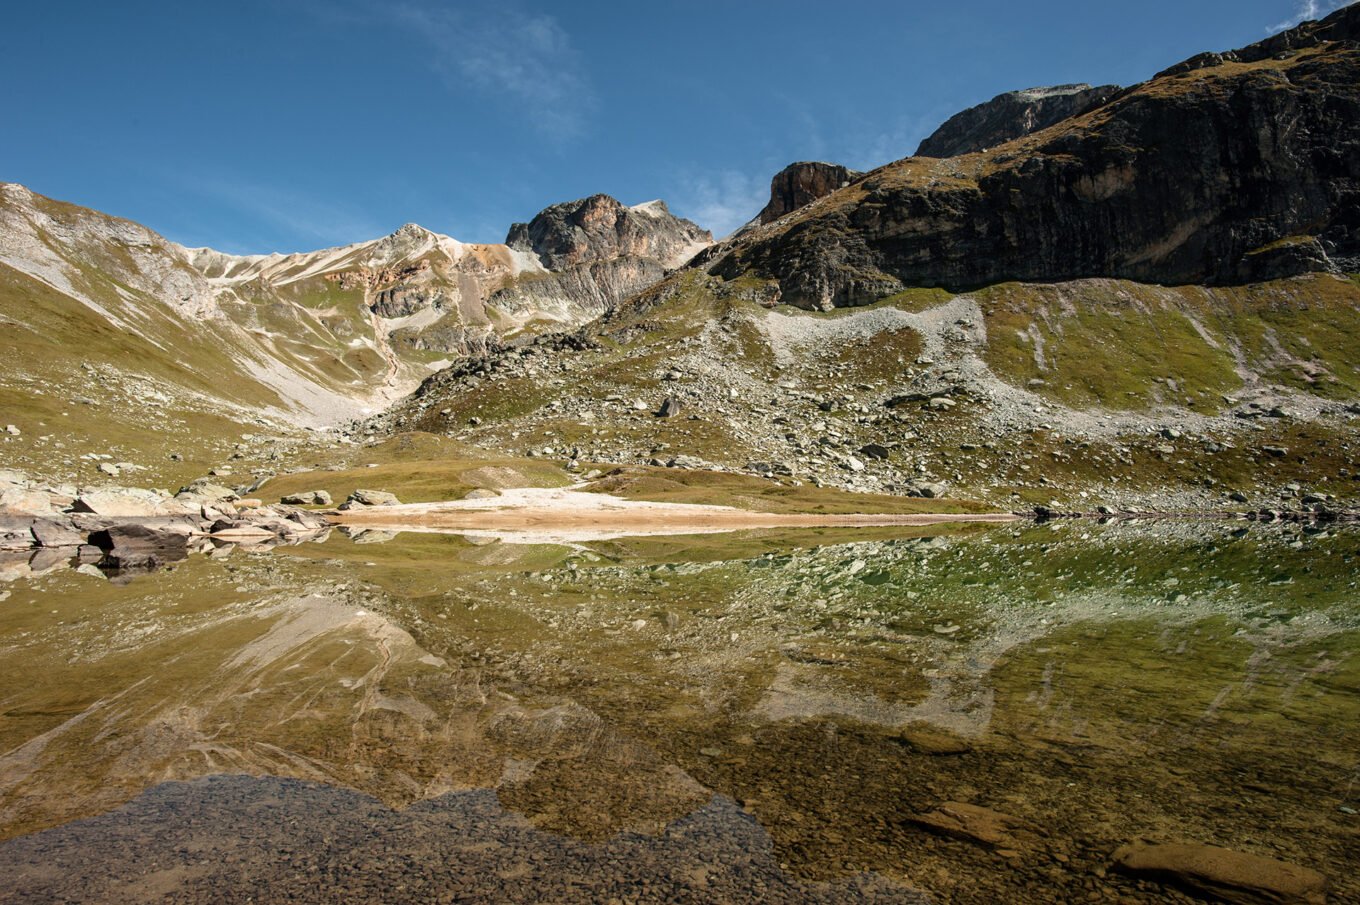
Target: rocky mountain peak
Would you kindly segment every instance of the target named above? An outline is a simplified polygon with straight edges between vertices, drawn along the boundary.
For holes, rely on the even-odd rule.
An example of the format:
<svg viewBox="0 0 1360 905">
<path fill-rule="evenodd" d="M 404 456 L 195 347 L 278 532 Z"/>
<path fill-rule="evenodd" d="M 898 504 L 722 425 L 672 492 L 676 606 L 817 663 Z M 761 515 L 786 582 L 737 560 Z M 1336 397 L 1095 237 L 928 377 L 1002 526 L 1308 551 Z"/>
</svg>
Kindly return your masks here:
<svg viewBox="0 0 1360 905">
<path fill-rule="evenodd" d="M 758 219 L 761 224 L 769 223 L 849 184 L 862 174 L 841 165 L 817 161 L 804 161 L 790 164 L 774 176 L 771 183 L 770 201 L 760 213 Z"/>
<path fill-rule="evenodd" d="M 1003 93 L 984 103 L 961 112 L 950 118 L 918 146 L 916 157 L 948 158 L 981 151 L 1046 128 L 1062 120 L 1085 113 L 1108 102 L 1122 90 L 1117 84 L 1095 87 L 1088 84 L 1071 84 L 1058 86 L 1039 87 Z"/>
<path fill-rule="evenodd" d="M 548 270 L 560 271 L 580 264 L 629 257 L 656 260 L 668 269 L 679 266 L 712 241 L 711 234 L 690 221 L 675 217 L 660 200 L 629 208 L 608 195 L 597 194 L 585 198 L 553 205 L 543 210 L 529 222 L 513 224 L 505 242 L 514 250 L 533 252 Z"/>
<path fill-rule="evenodd" d="M 1161 284 L 1235 285 L 1312 273 L 1360 271 L 1360 6 L 1349 6 L 1327 18 L 1246 48 L 1193 60 L 1099 102 L 1110 89 L 1051 89 L 1008 95 L 952 121 L 959 127 L 925 150 L 946 154 L 988 143 L 1016 128 L 1029 132 L 989 150 L 940 160 L 917 155 L 884 166 L 812 207 L 796 222 L 774 221 L 713 252 L 701 264 L 725 280 L 750 274 L 778 284 L 773 299 L 814 309 L 871 303 L 911 286 L 965 291 L 1011 281 L 1052 282 L 1101 277 Z M 1088 108 L 1043 129 L 1051 100 Z"/>
</svg>

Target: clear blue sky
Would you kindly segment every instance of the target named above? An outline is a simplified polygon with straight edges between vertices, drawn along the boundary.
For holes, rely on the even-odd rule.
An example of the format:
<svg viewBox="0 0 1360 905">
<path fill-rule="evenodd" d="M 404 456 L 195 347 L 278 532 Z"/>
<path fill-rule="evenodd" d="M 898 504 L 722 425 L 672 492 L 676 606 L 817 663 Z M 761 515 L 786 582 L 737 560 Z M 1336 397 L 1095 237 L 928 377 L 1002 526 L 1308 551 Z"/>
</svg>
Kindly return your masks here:
<svg viewBox="0 0 1360 905">
<path fill-rule="evenodd" d="M 48 2 L 7 4 L 0 40 L 0 179 L 145 223 L 176 241 L 238 252 L 297 251 L 377 237 L 411 220 L 466 241 L 501 242 L 508 226 L 555 202 L 604 191 L 629 204 L 663 197 L 674 210 L 722 234 L 754 214 L 763 205 L 771 175 L 791 160 L 826 159 L 865 169 L 908 155 L 925 135 L 954 112 L 1010 89 L 1077 81 L 1131 84 L 1198 52 L 1243 46 L 1307 12 L 1326 13 L 1341 0 L 1145 0 L 1132 4 L 1084 0 L 954 0 L 950 2 L 755 0 L 668 2 L 438 2 L 434 0 L 245 0 L 236 3 Z"/>
</svg>

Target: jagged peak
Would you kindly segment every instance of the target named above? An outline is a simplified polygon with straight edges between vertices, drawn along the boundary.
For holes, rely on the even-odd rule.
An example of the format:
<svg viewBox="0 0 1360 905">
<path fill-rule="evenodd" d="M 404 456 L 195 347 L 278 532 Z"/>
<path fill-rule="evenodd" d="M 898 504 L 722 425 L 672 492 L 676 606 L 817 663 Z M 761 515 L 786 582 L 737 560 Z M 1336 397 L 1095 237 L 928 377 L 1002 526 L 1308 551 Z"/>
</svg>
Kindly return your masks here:
<svg viewBox="0 0 1360 905">
<path fill-rule="evenodd" d="M 408 222 L 401 226 L 387 237 L 393 239 L 447 238 L 424 227 L 414 222 Z"/>
</svg>

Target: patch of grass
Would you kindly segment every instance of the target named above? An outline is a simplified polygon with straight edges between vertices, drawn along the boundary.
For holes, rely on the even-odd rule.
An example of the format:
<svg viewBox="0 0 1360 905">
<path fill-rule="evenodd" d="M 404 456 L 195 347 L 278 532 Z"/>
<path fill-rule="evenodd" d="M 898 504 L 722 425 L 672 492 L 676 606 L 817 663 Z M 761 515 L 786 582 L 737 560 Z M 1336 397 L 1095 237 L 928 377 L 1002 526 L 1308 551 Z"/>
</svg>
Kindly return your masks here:
<svg viewBox="0 0 1360 905">
<path fill-rule="evenodd" d="M 984 359 L 999 376 L 1023 388 L 1035 379 L 1045 381 L 1035 391 L 1076 409 L 1093 406 L 1127 410 L 1141 409 L 1160 403 L 1177 403 L 1208 412 L 1221 408 L 1221 396 L 1242 386 L 1232 354 L 1223 342 L 1216 347 L 1197 330 L 1193 318 L 1205 314 L 1203 307 L 1185 308 L 1175 291 L 1104 280 L 1054 285 L 1002 284 L 974 294 L 983 310 L 989 337 Z"/>
<path fill-rule="evenodd" d="M 470 489 L 532 486 L 553 487 L 569 485 L 573 480 L 555 461 L 499 456 L 444 438 L 422 433 L 406 433 L 375 445 L 348 452 L 337 466 L 279 476 L 267 482 L 258 494 L 270 502 L 291 494 L 317 490 L 328 491 L 337 505 L 356 489 L 382 490 L 396 494 L 402 502 L 431 502 L 461 499 Z"/>
</svg>

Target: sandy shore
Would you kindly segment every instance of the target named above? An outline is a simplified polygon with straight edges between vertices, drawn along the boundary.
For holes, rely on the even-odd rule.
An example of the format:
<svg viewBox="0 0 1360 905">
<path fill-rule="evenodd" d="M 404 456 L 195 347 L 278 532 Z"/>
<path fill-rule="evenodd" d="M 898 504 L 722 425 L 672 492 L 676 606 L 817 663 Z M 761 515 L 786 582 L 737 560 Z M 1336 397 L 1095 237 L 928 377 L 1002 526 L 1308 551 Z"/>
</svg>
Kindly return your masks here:
<svg viewBox="0 0 1360 905">
<path fill-rule="evenodd" d="M 335 524 L 383 530 L 420 531 L 529 538 L 540 542 L 596 540 L 617 537 L 712 533 L 774 528 L 917 526 L 954 522 L 1010 522 L 1018 518 L 1008 513 L 964 514 L 813 514 L 767 513 L 722 506 L 639 501 L 572 489 L 519 488 L 503 490 L 496 498 L 432 503 L 406 504 L 347 511 L 328 516 Z"/>
</svg>

